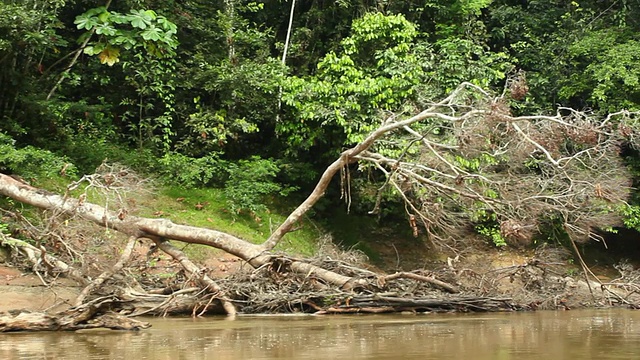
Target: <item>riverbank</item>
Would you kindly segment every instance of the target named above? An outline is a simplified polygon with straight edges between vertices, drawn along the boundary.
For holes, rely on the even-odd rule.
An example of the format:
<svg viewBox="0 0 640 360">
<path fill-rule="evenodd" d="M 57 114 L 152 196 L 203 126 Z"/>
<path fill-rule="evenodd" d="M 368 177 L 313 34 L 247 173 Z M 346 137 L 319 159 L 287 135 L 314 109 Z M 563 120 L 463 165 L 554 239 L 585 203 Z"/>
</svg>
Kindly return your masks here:
<svg viewBox="0 0 640 360">
<path fill-rule="evenodd" d="M 500 299 L 505 304 L 494 307 L 461 307 L 460 311 L 484 311 L 595 308 L 614 306 L 636 307 L 640 302 L 640 296 L 633 291 L 635 285 L 620 271 L 633 271 L 633 268 L 621 269 L 599 267 L 588 284 L 581 269 L 572 262 L 569 253 L 561 248 L 541 247 L 535 250 L 498 250 L 485 247 L 451 258 L 432 259 L 424 263 L 422 274 L 458 287 L 459 294 L 446 294 L 437 289 L 416 291 L 416 285 L 409 280 L 391 292 L 387 291 L 387 299 L 395 298 L 412 299 L 411 291 L 415 292 L 414 306 L 405 301 L 403 306 L 409 311 L 428 311 L 429 306 L 419 306 L 427 298 L 443 302 L 455 312 L 455 305 L 461 298 Z M 21 270 L 3 264 L 0 268 L 0 312 L 19 310 L 56 312 L 68 309 L 84 288 L 72 280 L 61 277 L 43 279 L 26 269 Z M 202 264 L 212 278 L 223 284 L 234 284 L 236 290 L 250 285 L 241 283 L 243 278 L 255 283 L 257 278 L 254 271 L 247 277 L 248 267 L 232 256 L 226 254 L 210 258 Z M 180 265 L 165 255 L 157 255 L 140 276 L 157 288 L 172 286 L 167 274 L 174 275 L 181 273 Z M 299 306 L 290 307 L 293 312 L 302 311 L 313 312 L 313 306 L 318 306 L 318 311 L 339 313 L 362 312 L 362 308 L 349 310 L 338 300 L 332 305 L 318 291 L 317 300 L 311 307 L 301 305 L 301 301 L 292 294 L 278 294 L 282 289 L 274 290 L 270 297 L 257 294 L 265 302 L 272 302 L 276 296 L 287 297 L 291 303 L 297 302 Z M 245 297 L 238 298 L 239 310 L 270 309 Z M 131 264 L 140 264 L 146 255 L 145 249 L 138 248 Z M 272 306 L 273 312 L 281 312 L 288 306 Z M 620 279 L 615 279 L 610 275 L 614 272 L 620 272 Z M 383 271 L 374 267 L 369 268 L 375 272 Z M 447 306 L 434 311 L 447 311 Z M 252 291 L 259 292 L 264 291 L 256 287 Z M 393 274 L 392 269 L 385 269 L 387 273 Z M 450 305 L 445 302 L 452 298 Z M 128 267 L 127 271 L 136 271 Z M 326 256 L 337 256 L 333 253 Z"/>
</svg>

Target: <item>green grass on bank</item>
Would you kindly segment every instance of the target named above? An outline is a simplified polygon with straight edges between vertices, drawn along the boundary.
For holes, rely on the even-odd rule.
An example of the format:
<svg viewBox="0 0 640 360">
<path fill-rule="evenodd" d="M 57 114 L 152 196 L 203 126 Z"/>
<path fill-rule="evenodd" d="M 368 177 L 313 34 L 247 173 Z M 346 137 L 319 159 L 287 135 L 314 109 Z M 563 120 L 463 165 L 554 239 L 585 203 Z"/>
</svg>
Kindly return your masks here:
<svg viewBox="0 0 640 360">
<path fill-rule="evenodd" d="M 247 241 L 257 244 L 264 242 L 275 229 L 282 223 L 297 204 L 283 204 L 279 201 L 266 206 L 271 209 L 252 214 L 246 213 L 235 214 L 230 211 L 226 197 L 221 189 L 211 188 L 187 189 L 174 186 L 159 185 L 148 194 L 131 196 L 136 198 L 134 215 L 151 218 L 165 218 L 179 224 L 208 228 L 227 233 Z M 317 249 L 317 242 L 323 233 L 320 227 L 310 219 L 305 218 L 294 228 L 298 229 L 286 235 L 275 250 L 306 256 L 313 255 Z M 64 177 L 39 177 L 32 185 L 58 194 L 63 195 L 71 180 Z M 210 255 L 220 253 L 209 247 L 198 245 L 186 245 L 183 250 L 195 260 L 204 260 Z M 18 207 L 25 216 L 35 218 L 37 210 L 8 199 L 3 199 L 0 206 L 7 207 Z M 86 201 L 93 202 L 101 206 L 105 205 L 104 196 L 91 191 Z M 71 196 L 78 197 L 82 192 L 84 184 L 77 190 L 72 192 Z M 185 246 L 177 243 L 179 247 Z"/>
<path fill-rule="evenodd" d="M 141 206 L 140 216 L 149 217 L 166 218 L 176 223 L 213 229 L 219 231 L 224 232 L 256 244 L 264 242 L 269 236 L 285 219 L 291 209 L 282 207 L 275 208 L 271 211 L 261 211 L 253 214 L 245 213 L 235 214 L 229 210 L 227 200 L 220 189 L 211 188 L 197 189 L 187 189 L 171 186 L 161 188 L 152 199 L 146 200 Z M 297 230 L 286 235 L 279 245 L 277 249 L 302 255 L 312 255 L 317 249 L 316 243 L 321 234 L 321 230 L 309 219 L 303 219 Z"/>
</svg>

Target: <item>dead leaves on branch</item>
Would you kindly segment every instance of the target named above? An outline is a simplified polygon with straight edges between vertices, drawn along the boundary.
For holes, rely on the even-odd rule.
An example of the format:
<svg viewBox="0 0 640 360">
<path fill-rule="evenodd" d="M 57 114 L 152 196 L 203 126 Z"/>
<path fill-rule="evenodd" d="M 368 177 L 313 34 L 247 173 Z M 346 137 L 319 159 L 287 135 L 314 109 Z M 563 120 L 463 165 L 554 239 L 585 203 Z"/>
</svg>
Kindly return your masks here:
<svg viewBox="0 0 640 360">
<path fill-rule="evenodd" d="M 441 245 L 451 244 L 467 236 L 477 224 L 494 223 L 502 236 L 514 244 L 526 244 L 552 222 L 579 240 L 587 238 L 593 229 L 621 225 L 621 217 L 617 209 L 625 204 L 630 194 L 632 175 L 620 154 L 625 147 L 636 147 L 631 126 L 636 115 L 624 111 L 604 117 L 561 107 L 555 115 L 514 116 L 511 109 L 511 99 L 522 99 L 528 90 L 524 73 L 520 73 L 508 81 L 506 94 L 496 97 L 471 84 L 463 84 L 445 101 L 433 104 L 424 118 L 391 118 L 381 128 L 404 124 L 387 134 L 383 143 L 375 144 L 357 156 L 362 169 L 370 164 L 385 175 L 386 181 L 378 196 L 386 192 L 396 193 L 405 201 L 411 230 L 415 234 L 417 222 L 423 225 L 419 230 Z"/>
</svg>

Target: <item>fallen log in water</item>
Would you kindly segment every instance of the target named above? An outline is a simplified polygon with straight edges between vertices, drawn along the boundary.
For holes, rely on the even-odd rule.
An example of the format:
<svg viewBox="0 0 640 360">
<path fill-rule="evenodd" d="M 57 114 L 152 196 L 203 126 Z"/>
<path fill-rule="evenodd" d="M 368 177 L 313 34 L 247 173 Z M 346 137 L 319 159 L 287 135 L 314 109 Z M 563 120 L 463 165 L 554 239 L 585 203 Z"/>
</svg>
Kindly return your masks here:
<svg viewBox="0 0 640 360">
<path fill-rule="evenodd" d="M 437 299 L 431 298 L 410 298 L 387 296 L 375 295 L 351 297 L 345 298 L 343 302 L 333 305 L 323 307 L 316 304 L 312 301 L 307 301 L 304 303 L 318 311 L 314 314 L 373 313 L 384 313 L 409 311 L 414 312 L 487 312 L 508 311 L 525 310 L 524 307 L 513 304 L 509 298 L 462 297 Z"/>
<path fill-rule="evenodd" d="M 151 324 L 123 316 L 110 311 L 111 306 L 118 305 L 116 299 L 112 298 L 107 298 L 85 304 L 81 306 L 72 308 L 56 314 L 51 314 L 40 312 L 16 311 L 12 311 L 8 313 L 0 313 L 0 332 L 37 331 L 73 331 L 77 330 L 103 328 L 118 330 L 136 330 L 148 328 Z"/>
</svg>

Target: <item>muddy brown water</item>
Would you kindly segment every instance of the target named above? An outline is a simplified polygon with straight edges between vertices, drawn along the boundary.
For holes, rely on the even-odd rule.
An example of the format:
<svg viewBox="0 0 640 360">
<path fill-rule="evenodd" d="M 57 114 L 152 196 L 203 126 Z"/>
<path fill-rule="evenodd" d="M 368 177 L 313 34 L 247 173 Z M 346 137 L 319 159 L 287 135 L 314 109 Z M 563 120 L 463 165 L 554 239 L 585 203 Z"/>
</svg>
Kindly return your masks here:
<svg viewBox="0 0 640 360">
<path fill-rule="evenodd" d="M 241 316 L 232 321 L 222 317 L 169 319 L 154 318 L 149 320 L 154 327 L 138 332 L 125 332 L 96 330 L 68 333 L 0 334 L 0 359 L 127 359 L 192 360 L 213 359 L 488 359 L 494 360 L 563 359 L 640 359 L 640 315 L 639 311 L 617 309 L 522 313 L 335 316 Z"/>
</svg>

